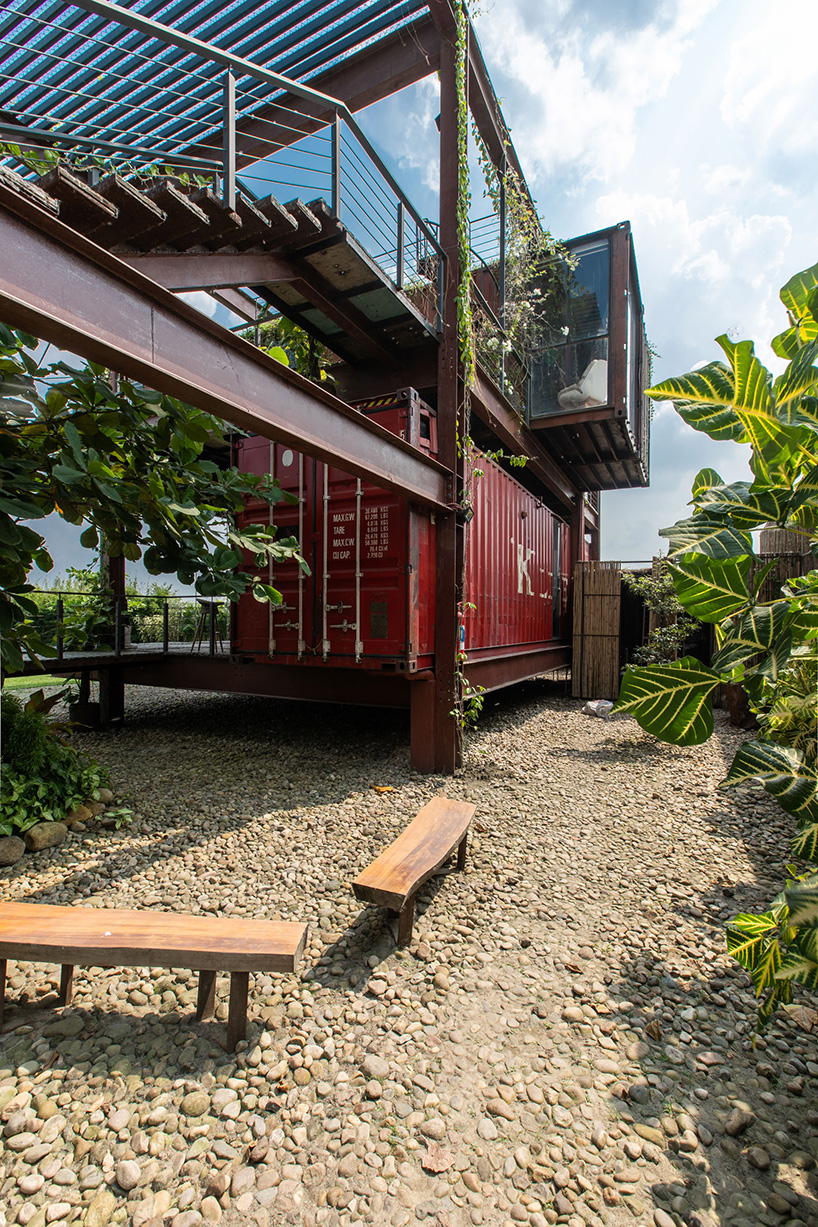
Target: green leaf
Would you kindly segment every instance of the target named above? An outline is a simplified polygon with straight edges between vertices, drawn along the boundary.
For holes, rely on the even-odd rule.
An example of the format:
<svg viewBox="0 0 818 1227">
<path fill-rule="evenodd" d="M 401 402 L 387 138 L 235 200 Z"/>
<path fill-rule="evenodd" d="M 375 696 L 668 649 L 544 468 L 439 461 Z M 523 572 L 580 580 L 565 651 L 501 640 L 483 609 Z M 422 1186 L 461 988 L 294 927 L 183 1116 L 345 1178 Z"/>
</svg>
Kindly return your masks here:
<svg viewBox="0 0 818 1227">
<path fill-rule="evenodd" d="M 711 515 L 728 516 L 736 528 L 751 530 L 764 526 L 769 521 L 777 522 L 783 518 L 789 505 L 790 489 L 770 489 L 756 490 L 747 482 L 737 482 L 729 485 L 714 486 L 702 493 L 699 503 L 700 510 Z"/>
<path fill-rule="evenodd" d="M 84 548 L 94 549 L 98 548 L 99 542 L 99 535 L 95 525 L 91 525 L 84 530 L 80 537 L 80 543 Z"/>
<path fill-rule="evenodd" d="M 788 413 L 791 406 L 798 407 L 796 402 L 800 402 L 803 395 L 813 387 L 818 379 L 818 371 L 814 364 L 818 355 L 818 337 L 801 348 L 782 374 L 774 382 L 773 388 L 777 416 L 783 420 L 789 421 Z"/>
<path fill-rule="evenodd" d="M 749 341 L 732 342 L 726 333 L 715 339 L 727 356 L 732 369 L 734 388 L 733 406 L 741 419 L 741 412 L 748 412 L 754 414 L 769 414 L 772 404 L 771 386 L 772 376 L 755 355 L 753 342 Z"/>
<path fill-rule="evenodd" d="M 809 988 L 818 987 L 818 964 L 806 951 L 802 951 L 797 947 L 800 943 L 792 946 L 782 960 L 778 969 L 775 973 L 776 980 L 800 983 Z"/>
<path fill-rule="evenodd" d="M 818 823 L 809 823 L 798 831 L 792 842 L 792 850 L 795 855 L 807 861 L 818 861 Z"/>
<path fill-rule="evenodd" d="M 798 926 L 818 926 L 818 884 L 813 877 L 802 882 L 788 886 L 785 893 L 791 924 Z"/>
<path fill-rule="evenodd" d="M 692 616 L 707 622 L 720 622 L 750 601 L 748 583 L 752 562 L 750 555 L 742 555 L 736 558 L 719 560 L 710 559 L 701 554 L 692 553 L 683 555 L 675 564 L 667 564 L 679 599 Z"/>
<path fill-rule="evenodd" d="M 668 539 L 670 554 L 699 553 L 715 559 L 733 558 L 753 554 L 752 540 L 749 534 L 735 527 L 724 517 L 705 512 L 697 512 L 693 517 L 677 522 L 674 526 L 660 530 L 659 535 Z"/>
<path fill-rule="evenodd" d="M 628 670 L 623 677 L 620 694 L 612 710 L 631 712 L 643 729 L 662 740 L 681 745 L 699 744 L 708 739 L 713 730 L 713 718 L 710 697 L 719 683 L 718 675 L 689 655 L 678 661 Z"/>
<path fill-rule="evenodd" d="M 60 482 L 69 485 L 77 484 L 85 480 L 86 474 L 83 470 L 75 467 L 64 464 L 57 464 L 52 468 L 52 473 L 55 479 Z"/>
<path fill-rule="evenodd" d="M 727 776 L 719 787 L 727 788 L 752 780 L 758 781 L 785 811 L 794 815 L 800 823 L 818 822 L 818 776 L 805 763 L 801 754 L 793 748 L 765 741 L 745 741 L 736 754 Z"/>
<path fill-rule="evenodd" d="M 723 480 L 719 474 L 712 468 L 702 468 L 694 479 L 692 487 L 693 502 L 698 505 L 698 500 L 703 493 L 714 487 L 719 487 L 724 485 Z"/>
<path fill-rule="evenodd" d="M 750 660 L 753 656 L 770 652 L 779 636 L 783 635 L 789 616 L 789 602 L 782 600 L 770 604 L 754 605 L 739 618 L 729 632 L 723 645 L 712 661 L 712 668 L 720 673 L 725 673 Z"/>
<path fill-rule="evenodd" d="M 178 429 L 189 439 L 198 443 L 206 443 L 210 435 L 210 431 L 200 418 L 181 418 L 178 423 Z"/>
</svg>

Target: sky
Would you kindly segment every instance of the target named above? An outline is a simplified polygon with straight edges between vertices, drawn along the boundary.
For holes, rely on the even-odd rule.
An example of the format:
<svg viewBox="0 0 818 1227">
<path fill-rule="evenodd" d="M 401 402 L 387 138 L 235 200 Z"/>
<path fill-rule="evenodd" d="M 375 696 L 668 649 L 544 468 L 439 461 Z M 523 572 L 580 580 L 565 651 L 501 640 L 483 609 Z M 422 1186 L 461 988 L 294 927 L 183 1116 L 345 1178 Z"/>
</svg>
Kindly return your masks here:
<svg viewBox="0 0 818 1227">
<path fill-rule="evenodd" d="M 818 0 L 653 0 L 481 0 L 472 13 L 482 50 L 539 212 L 555 237 L 568 238 L 629 220 L 632 227 L 648 336 L 657 352 L 654 379 L 680 374 L 721 356 L 713 338 L 725 332 L 734 340 L 753 339 L 761 359 L 777 369 L 767 341 L 786 325 L 777 290 L 793 273 L 818 262 L 818 79 L 809 50 L 818 43 Z M 746 475 L 746 448 L 715 443 L 684 425 L 668 403 L 658 403 L 653 417 L 650 489 L 604 493 L 602 500 L 602 556 L 623 561 L 647 560 L 664 547 L 657 530 L 685 516 L 693 476 L 703 466 L 715 467 L 727 481 Z M 437 208 L 438 85 L 434 75 L 358 115 L 360 122 L 423 213 L 434 218 Z M 69 525 L 49 534 L 59 571 L 76 553 Z M 203 294 L 191 298 L 223 323 L 228 315 Z M 486 214 L 475 163 L 473 216 Z"/>
</svg>

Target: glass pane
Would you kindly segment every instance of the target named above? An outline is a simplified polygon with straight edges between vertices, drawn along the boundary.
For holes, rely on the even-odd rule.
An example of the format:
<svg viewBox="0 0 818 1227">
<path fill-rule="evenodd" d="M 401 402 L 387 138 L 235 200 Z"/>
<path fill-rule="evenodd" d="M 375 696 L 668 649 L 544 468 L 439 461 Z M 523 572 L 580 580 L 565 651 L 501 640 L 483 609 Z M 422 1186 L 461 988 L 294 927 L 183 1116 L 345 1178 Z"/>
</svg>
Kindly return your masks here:
<svg viewBox="0 0 818 1227">
<path fill-rule="evenodd" d="M 627 413 L 629 425 L 635 440 L 639 437 L 639 415 L 640 399 L 639 376 L 640 338 L 640 316 L 638 311 L 631 277 L 629 276 L 627 299 L 628 318 L 627 365 Z"/>
<path fill-rule="evenodd" d="M 608 240 L 602 240 L 571 250 L 576 266 L 570 269 L 564 264 L 546 271 L 536 282 L 542 304 L 538 312 L 542 350 L 534 355 L 532 365 L 531 418 L 608 404 L 608 338 L 610 258 Z"/>
<path fill-rule="evenodd" d="M 609 246 L 607 240 L 580 248 L 571 253 L 577 258 L 577 266 L 569 272 L 569 301 L 570 311 L 568 339 L 583 339 L 606 334 L 608 330 L 609 282 Z"/>
<path fill-rule="evenodd" d="M 608 337 L 601 337 L 579 343 L 553 347 L 545 351 L 533 365 L 531 387 L 531 417 L 601 406 L 608 403 Z"/>
</svg>

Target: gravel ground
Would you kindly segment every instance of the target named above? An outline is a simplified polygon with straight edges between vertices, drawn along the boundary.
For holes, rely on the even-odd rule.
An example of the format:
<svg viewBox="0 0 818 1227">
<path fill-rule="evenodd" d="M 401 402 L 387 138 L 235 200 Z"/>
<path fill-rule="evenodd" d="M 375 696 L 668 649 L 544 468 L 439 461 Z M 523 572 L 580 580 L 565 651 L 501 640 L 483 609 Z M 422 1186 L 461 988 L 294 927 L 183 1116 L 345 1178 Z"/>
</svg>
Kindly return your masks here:
<svg viewBox="0 0 818 1227">
<path fill-rule="evenodd" d="M 123 830 L 87 829 L 1 873 L 8 898 L 305 920 L 311 935 L 301 976 L 252 978 L 249 1038 L 233 1056 L 223 1051 L 227 977 L 221 977 L 216 1021 L 195 1023 L 195 974 L 167 969 L 77 969 L 73 1005 L 55 1010 L 56 968 L 11 962 L 0 1064 L 0 1220 L 38 1227 L 55 1222 L 193 1227 L 197 1224 L 407 1224 L 425 1219 L 434 1227 L 570 1224 L 818 1225 L 815 1166 L 818 1150 L 818 1066 L 812 1036 L 784 1018 L 752 1049 L 753 1002 L 745 977 L 724 954 L 723 918 L 769 900 L 787 855 L 788 826 L 761 793 L 725 795 L 716 787 L 742 735 L 719 722 L 714 740 L 697 751 L 665 747 L 644 736 L 630 718 L 593 719 L 552 687 L 532 683 L 489 705 L 456 779 L 417 776 L 408 769 L 407 724 L 403 715 L 164 691 L 130 691 L 127 726 L 116 735 L 83 735 L 82 746 L 110 766 L 117 796 L 130 796 L 136 820 Z M 385 913 L 356 902 L 348 883 L 430 797 L 443 791 L 479 806 L 467 872 L 434 879 L 421 898 L 412 947 L 396 951 Z"/>
</svg>

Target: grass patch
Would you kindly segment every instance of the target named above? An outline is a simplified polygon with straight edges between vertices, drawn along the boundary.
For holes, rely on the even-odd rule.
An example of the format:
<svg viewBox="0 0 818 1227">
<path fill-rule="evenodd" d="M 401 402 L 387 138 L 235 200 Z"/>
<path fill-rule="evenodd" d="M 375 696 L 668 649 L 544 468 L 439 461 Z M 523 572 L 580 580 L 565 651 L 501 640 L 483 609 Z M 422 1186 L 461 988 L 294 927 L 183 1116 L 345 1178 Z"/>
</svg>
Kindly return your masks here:
<svg viewBox="0 0 818 1227">
<path fill-rule="evenodd" d="M 6 678 L 3 682 L 3 689 L 10 690 L 22 690 L 35 689 L 67 685 L 71 679 L 63 676 L 57 676 L 46 674 L 31 674 Z"/>
</svg>

